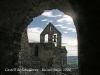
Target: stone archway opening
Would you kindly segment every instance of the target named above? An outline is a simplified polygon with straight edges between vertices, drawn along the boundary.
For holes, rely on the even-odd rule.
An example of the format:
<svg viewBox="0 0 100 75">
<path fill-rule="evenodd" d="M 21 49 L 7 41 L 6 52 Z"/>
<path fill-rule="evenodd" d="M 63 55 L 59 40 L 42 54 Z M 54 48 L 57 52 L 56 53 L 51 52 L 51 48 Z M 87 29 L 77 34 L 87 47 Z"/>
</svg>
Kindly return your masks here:
<svg viewBox="0 0 100 75">
<path fill-rule="evenodd" d="M 75 26 L 71 17 L 67 15 L 66 15 L 60 11 L 56 9 L 54 10 L 45 10 L 44 13 L 43 13 L 39 16 L 35 18 L 33 18 L 33 20 L 28 26 L 28 31 L 27 29 L 28 34 L 28 38 L 29 42 L 40 42 L 40 34 L 44 29 L 49 22 L 53 23 L 56 28 L 62 33 L 62 45 L 64 45 L 64 44 L 68 46 L 67 49 L 69 50 L 69 54 L 71 51 L 71 55 L 68 56 L 74 55 L 72 56 L 77 56 L 78 55 L 77 52 L 77 35 Z M 47 38 L 48 38 L 46 33 L 46 40 L 47 42 Z M 72 54 L 75 53 L 77 54 Z M 34 36 L 35 34 L 35 38 Z M 66 44 L 67 43 L 69 44 Z"/>
<path fill-rule="evenodd" d="M 4 69 L 8 67 L 9 68 L 16 68 L 19 66 L 18 61 L 19 60 L 18 56 L 18 52 L 22 50 L 28 51 L 31 49 L 27 49 L 28 43 L 28 41 L 26 40 L 27 41 L 23 40 L 28 38 L 23 38 L 28 36 L 23 34 L 27 33 L 24 31 L 29 23 L 33 20 L 33 16 L 34 18 L 41 14 L 44 10 L 49 9 L 58 9 L 65 13 L 65 14 L 69 14 L 71 17 L 70 13 L 73 15 L 72 13 L 77 16 L 77 19 L 74 19 L 75 25 L 77 29 L 78 39 L 78 46 L 79 64 L 79 69 L 80 75 L 95 75 L 98 73 L 99 73 L 100 62 L 99 58 L 100 56 L 100 52 L 99 50 L 100 48 L 98 39 L 100 38 L 98 35 L 100 31 L 99 25 L 100 18 L 98 17 L 100 4 L 99 5 L 99 1 L 96 0 L 94 1 L 87 0 L 89 1 L 73 0 L 57 0 L 59 1 L 53 0 L 29 0 L 23 0 L 25 1 L 19 0 L 21 1 L 17 0 L 10 1 L 6 0 L 2 0 L 0 3 L 1 7 L 0 20 L 0 41 L 1 48 L 0 46 L 1 54 L 1 58 L 0 62 L 1 62 L 0 68 L 1 66 L 0 72 L 1 72 L 0 74 L 5 75 L 9 73 L 4 71 Z M 17 75 L 19 73 L 10 73 L 10 75 L 16 74 Z M 27 63 L 22 65 L 26 66 Z M 70 5 L 68 4 L 69 2 L 70 4 Z M 34 40 L 29 40 L 32 41 Z M 26 53 L 28 53 L 27 51 Z M 4 56 L 5 54 L 5 58 Z M 6 9 L 8 10 L 5 10 Z"/>
<path fill-rule="evenodd" d="M 33 19 L 33 20 L 28 27 L 28 31 L 31 29 L 33 29 L 30 31 L 34 32 L 30 34 L 30 32 L 28 32 L 28 37 L 30 43 L 30 41 L 33 42 L 40 42 L 40 34 L 44 29 L 49 22 L 53 23 L 53 24 L 62 34 L 62 44 L 64 47 L 65 45 L 68 52 L 68 56 L 70 57 L 71 56 L 76 56 L 75 59 L 76 64 L 75 62 L 76 65 L 75 65 L 78 69 L 78 61 L 77 57 L 78 59 L 77 55 L 78 57 L 77 42 L 77 38 L 76 29 L 72 19 L 70 16 L 66 15 L 60 11 L 56 9 L 57 10 L 45 10 L 44 13 L 43 13 L 39 16 Z M 73 58 L 75 57 L 71 57 L 71 59 Z M 71 63 L 71 61 L 68 62 Z M 72 66 L 74 64 L 73 62 Z M 69 57 L 68 59 L 70 59 Z M 73 68 L 75 68 L 74 66 Z M 51 31 L 51 28 L 50 29 Z M 32 37 L 29 37 L 30 36 Z"/>
<path fill-rule="evenodd" d="M 48 43 L 48 34 L 46 34 L 45 37 L 45 43 Z"/>
<path fill-rule="evenodd" d="M 8 65 L 4 67 L 6 68 L 8 66 L 12 67 L 11 65 L 14 65 L 12 66 L 15 67 L 16 67 L 16 62 L 17 63 L 21 60 L 19 56 L 18 58 L 18 53 L 20 54 L 19 52 L 22 52 L 21 55 L 24 57 L 21 59 L 25 61 L 22 61 L 21 65 L 25 66 L 23 67 L 28 67 L 30 66 L 30 62 L 26 62 L 31 60 L 29 58 L 30 51 L 29 44 L 27 39 L 27 35 L 25 34 L 27 34 L 26 29 L 28 24 L 32 21 L 33 17 L 36 17 L 41 14 L 44 10 L 49 9 L 58 8 L 63 10 L 61 11 L 64 11 L 66 7 L 64 8 L 63 9 L 62 7 L 64 7 L 64 5 L 67 5 L 66 1 L 64 0 L 62 6 L 59 7 L 59 5 L 56 1 L 57 7 L 55 5 L 55 1 L 49 1 L 51 2 L 47 1 L 43 2 L 39 1 L 30 1 L 26 0 L 27 1 L 12 1 L 12 3 L 8 2 L 10 3 L 7 3 L 7 6 L 6 5 L 5 7 L 6 1 L 5 2 L 1 2 L 2 7 L 4 7 L 4 11 L 5 9 L 4 13 L 1 13 L 1 15 L 5 15 L 1 17 L 2 21 L 1 23 L 1 27 L 3 30 L 7 29 L 7 33 L 8 32 L 7 34 L 4 30 L 5 34 L 5 36 L 6 38 L 10 37 L 8 38 L 13 38 L 15 39 L 11 40 L 6 39 L 7 46 L 7 49 L 5 46 L 5 52 L 4 51 L 2 47 L 1 49 L 3 52 L 4 53 L 6 53 L 7 50 L 10 50 L 11 52 L 11 48 L 14 56 L 12 56 L 11 60 L 14 61 L 12 60 L 16 58 L 17 60 L 12 63 L 14 64 L 11 64 L 10 66 L 9 62 L 8 64 L 9 60 L 6 61 L 8 62 L 4 64 L 3 65 L 7 64 L 5 65 Z M 3 60 L 8 58 L 3 58 L 1 61 L 6 62 Z M 7 56 L 6 54 L 7 57 L 11 55 L 10 54 L 9 52 Z M 1 42 L 2 45 L 2 43 L 5 44 L 5 42 Z M 6 7 L 9 9 L 5 10 Z M 8 14 L 8 10 L 9 12 L 11 14 Z M 31 40 L 29 41 L 35 41 L 33 40 L 35 39 Z M 18 64 L 17 64 L 18 67 L 20 65 Z M 36 42 L 39 40 L 35 40 Z M 37 3 L 39 2 L 40 4 Z M 44 4 L 47 3 L 46 5 Z M 14 9 L 13 11 L 11 10 Z M 38 29 L 40 28 L 35 28 Z M 33 3 L 35 2 L 35 4 Z M 57 16 L 59 16 L 58 14 Z M 54 17 L 53 15 L 52 17 Z M 3 29 L 2 27 L 3 25 Z M 15 7 L 12 7 L 13 6 Z M 7 18 L 4 18 L 5 17 Z M 40 30 L 41 32 L 41 29 Z M 1 31 L 2 33 L 2 30 Z"/>
<path fill-rule="evenodd" d="M 53 35 L 53 39 L 52 40 L 57 48 L 57 33 L 54 33 Z"/>
</svg>

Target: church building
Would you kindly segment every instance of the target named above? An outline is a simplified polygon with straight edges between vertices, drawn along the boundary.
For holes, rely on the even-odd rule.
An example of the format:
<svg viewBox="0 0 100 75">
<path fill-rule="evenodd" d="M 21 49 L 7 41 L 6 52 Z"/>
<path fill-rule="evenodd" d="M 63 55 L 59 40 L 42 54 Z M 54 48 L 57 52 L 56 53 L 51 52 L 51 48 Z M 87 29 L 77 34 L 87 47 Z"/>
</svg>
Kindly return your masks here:
<svg viewBox="0 0 100 75">
<path fill-rule="evenodd" d="M 40 43 L 29 43 L 31 51 L 31 64 L 32 68 L 36 69 L 40 69 L 45 68 L 45 69 L 56 68 L 61 68 L 59 69 L 67 68 L 67 51 L 65 47 L 66 46 L 61 46 L 62 40 L 62 36 L 61 32 L 58 31 L 53 25 L 54 24 L 49 23 L 45 28 L 40 35 Z M 45 42 L 45 35 L 48 34 L 48 42 Z"/>
</svg>

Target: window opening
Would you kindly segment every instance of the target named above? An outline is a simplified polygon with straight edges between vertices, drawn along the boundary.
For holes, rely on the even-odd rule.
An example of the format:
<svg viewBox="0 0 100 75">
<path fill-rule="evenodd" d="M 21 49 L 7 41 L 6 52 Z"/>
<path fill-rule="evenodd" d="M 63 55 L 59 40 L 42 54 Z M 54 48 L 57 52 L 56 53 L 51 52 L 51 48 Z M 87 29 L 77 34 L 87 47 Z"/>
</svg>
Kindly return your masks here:
<svg viewBox="0 0 100 75">
<path fill-rule="evenodd" d="M 35 46 L 35 56 L 38 56 L 38 52 L 39 48 L 36 44 Z"/>
</svg>

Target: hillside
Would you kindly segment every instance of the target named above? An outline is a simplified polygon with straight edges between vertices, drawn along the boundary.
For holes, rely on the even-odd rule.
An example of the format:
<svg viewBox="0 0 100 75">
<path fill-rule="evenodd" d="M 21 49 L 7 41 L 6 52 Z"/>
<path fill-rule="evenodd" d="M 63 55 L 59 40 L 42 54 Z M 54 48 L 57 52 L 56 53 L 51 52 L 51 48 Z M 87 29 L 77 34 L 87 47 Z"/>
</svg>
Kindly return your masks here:
<svg viewBox="0 0 100 75">
<path fill-rule="evenodd" d="M 67 56 L 67 68 L 78 68 L 78 57 L 76 56 Z"/>
</svg>

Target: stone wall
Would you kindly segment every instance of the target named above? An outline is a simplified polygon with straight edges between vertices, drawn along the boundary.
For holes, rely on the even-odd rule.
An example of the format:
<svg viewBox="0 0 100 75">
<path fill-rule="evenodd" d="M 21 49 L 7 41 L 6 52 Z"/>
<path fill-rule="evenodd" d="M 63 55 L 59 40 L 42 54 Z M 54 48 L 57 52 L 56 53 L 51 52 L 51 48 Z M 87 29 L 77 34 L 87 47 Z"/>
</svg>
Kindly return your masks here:
<svg viewBox="0 0 100 75">
<path fill-rule="evenodd" d="M 36 65 L 38 66 L 36 67 L 40 69 L 40 65 L 41 67 L 42 68 L 57 68 L 61 69 L 62 68 L 66 68 L 67 66 L 67 56 L 66 58 L 67 54 L 67 51 L 65 47 L 59 48 L 61 47 L 55 47 L 53 43 L 30 43 L 31 53 L 31 55 L 32 65 L 33 63 L 36 64 L 35 62 L 37 61 L 37 64 L 39 62 L 39 64 Z M 38 56 L 35 56 L 35 46 L 38 46 Z"/>
<path fill-rule="evenodd" d="M 27 28 L 25 28 L 23 34 L 22 32 L 21 43 L 21 50 L 19 52 L 19 61 L 18 59 L 19 63 L 19 69 L 26 69 L 24 68 L 29 69 L 31 68 L 31 57 L 30 48 L 27 35 Z M 30 75 L 32 73 L 30 72 L 26 72 L 28 71 L 24 72 L 26 71 L 20 71 L 20 75 Z"/>
<path fill-rule="evenodd" d="M 40 35 L 40 43 L 44 43 L 45 41 L 45 35 L 48 34 L 48 42 L 51 43 L 55 41 L 53 41 L 54 39 L 57 44 L 57 47 L 61 47 L 61 41 L 62 43 L 61 37 L 61 33 L 52 25 L 54 24 L 49 23 L 45 28 Z M 54 38 L 54 34 L 58 34 L 55 36 Z"/>
</svg>

